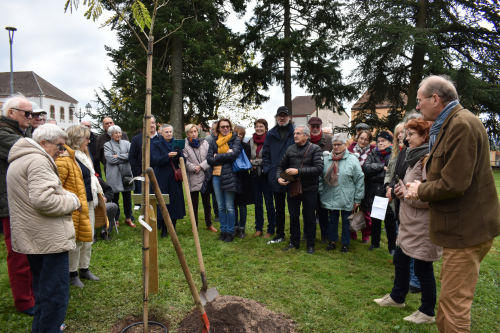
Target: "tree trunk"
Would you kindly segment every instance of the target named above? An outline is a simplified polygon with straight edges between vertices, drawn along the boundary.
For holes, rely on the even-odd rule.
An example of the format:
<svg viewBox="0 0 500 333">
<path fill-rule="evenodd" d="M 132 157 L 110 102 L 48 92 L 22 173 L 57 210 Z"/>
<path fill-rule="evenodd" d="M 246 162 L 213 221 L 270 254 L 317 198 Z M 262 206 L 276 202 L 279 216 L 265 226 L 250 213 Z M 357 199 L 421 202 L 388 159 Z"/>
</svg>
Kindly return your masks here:
<svg viewBox="0 0 500 333">
<path fill-rule="evenodd" d="M 172 68 L 171 72 L 172 76 L 172 93 L 170 111 L 170 123 L 174 129 L 174 137 L 177 139 L 182 139 L 183 127 L 183 116 L 182 79 L 182 67 L 183 63 L 182 54 L 182 40 L 180 36 L 174 34 L 172 37 Z"/>
<path fill-rule="evenodd" d="M 407 112 L 416 108 L 416 98 L 419 84 L 422 79 L 425 56 L 425 44 L 419 40 L 426 38 L 421 34 L 414 36 L 416 40 L 412 60 L 410 82 L 408 88 L 408 100 L 406 110 Z M 416 26 L 419 31 L 425 31 L 427 24 L 427 10 L 428 0 L 418 0 L 418 6 L 416 14 Z"/>
<path fill-rule="evenodd" d="M 284 40 L 285 44 L 284 57 L 284 102 L 285 106 L 289 108 L 290 112 L 292 112 L 292 96 L 291 89 L 292 85 L 291 78 L 291 59 L 290 40 L 291 30 L 290 17 L 291 19 L 290 10 L 290 0 L 284 0 Z"/>
</svg>

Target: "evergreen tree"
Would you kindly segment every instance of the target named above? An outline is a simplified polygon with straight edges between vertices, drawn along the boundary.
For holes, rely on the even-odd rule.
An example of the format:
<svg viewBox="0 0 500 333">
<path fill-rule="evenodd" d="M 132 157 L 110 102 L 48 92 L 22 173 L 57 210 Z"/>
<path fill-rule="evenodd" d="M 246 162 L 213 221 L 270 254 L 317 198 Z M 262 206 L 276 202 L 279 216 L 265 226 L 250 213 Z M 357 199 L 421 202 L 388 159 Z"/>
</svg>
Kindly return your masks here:
<svg viewBox="0 0 500 333">
<path fill-rule="evenodd" d="M 450 76 L 456 84 L 461 104 L 475 114 L 481 115 L 491 138 L 498 138 L 500 125 L 498 121 L 500 90 L 500 37 L 499 33 L 500 13 L 499 1 L 482 0 L 478 1 L 406 0 L 354 0 L 349 2 L 349 16 L 353 26 L 347 38 L 346 56 L 352 56 L 358 61 L 359 67 L 354 73 L 354 77 L 360 89 L 369 91 L 369 99 L 362 105 L 363 109 L 358 118 L 353 120 L 353 125 L 362 121 L 366 113 L 373 113 L 370 122 L 379 127 L 392 129 L 406 111 L 416 108 L 416 96 L 419 84 L 423 77 L 433 74 Z M 381 119 L 374 113 L 375 105 L 386 102 L 394 106 L 388 117 Z"/>
<path fill-rule="evenodd" d="M 353 98 L 353 88 L 342 83 L 342 76 L 338 65 L 342 59 L 338 49 L 340 33 L 345 27 L 340 14 L 340 6 L 338 2 L 329 0 L 261 0 L 256 3 L 253 17 L 248 25 L 245 38 L 247 43 L 262 56 L 261 65 L 261 79 L 265 82 L 264 86 L 277 83 L 283 87 L 284 95 L 284 105 L 292 110 L 292 96 L 291 87 L 293 81 L 313 95 L 317 105 L 324 105 L 338 111 L 343 110 L 340 100 Z M 291 73 L 294 65 L 295 73 Z"/>
</svg>

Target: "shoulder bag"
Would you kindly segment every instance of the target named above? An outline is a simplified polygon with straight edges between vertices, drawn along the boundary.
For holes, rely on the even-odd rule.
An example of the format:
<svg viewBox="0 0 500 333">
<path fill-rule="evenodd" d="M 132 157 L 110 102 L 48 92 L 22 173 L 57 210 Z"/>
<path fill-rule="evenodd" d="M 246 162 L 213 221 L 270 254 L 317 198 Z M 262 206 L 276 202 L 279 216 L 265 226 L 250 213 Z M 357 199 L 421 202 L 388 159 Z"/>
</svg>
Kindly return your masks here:
<svg viewBox="0 0 500 333">
<path fill-rule="evenodd" d="M 246 171 L 252 168 L 252 165 L 249 160 L 243 148 L 243 146 L 241 146 L 240 154 L 239 155 L 237 159 L 233 162 L 232 166 L 233 172 L 235 172 Z"/>
<path fill-rule="evenodd" d="M 182 182 L 183 180 L 182 173 L 181 169 L 176 169 L 172 161 L 170 161 L 172 167 L 174 171 L 174 178 L 176 182 Z"/>
<path fill-rule="evenodd" d="M 353 211 L 353 215 L 352 213 L 348 218 L 349 222 L 349 228 L 351 232 L 356 232 L 365 228 L 366 228 L 366 223 L 363 212 L 360 208 L 358 212 Z"/>
<path fill-rule="evenodd" d="M 293 197 L 299 196 L 303 194 L 303 191 L 300 176 L 299 178 L 290 183 L 289 187 L 290 191 L 290 196 Z M 311 147 L 312 143 L 310 143 L 303 157 L 302 161 L 301 168 L 303 167 L 304 159 L 307 154 L 310 147 Z"/>
</svg>

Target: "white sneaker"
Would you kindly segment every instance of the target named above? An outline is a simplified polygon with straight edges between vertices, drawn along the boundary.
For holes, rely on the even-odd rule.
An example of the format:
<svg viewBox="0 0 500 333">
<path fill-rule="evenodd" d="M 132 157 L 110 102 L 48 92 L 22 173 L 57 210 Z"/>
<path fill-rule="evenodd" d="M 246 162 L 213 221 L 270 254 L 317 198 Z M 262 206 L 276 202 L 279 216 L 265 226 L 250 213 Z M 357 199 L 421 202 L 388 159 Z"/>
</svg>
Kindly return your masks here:
<svg viewBox="0 0 500 333">
<path fill-rule="evenodd" d="M 389 306 L 399 308 L 405 307 L 405 303 L 396 303 L 390 296 L 390 294 L 386 294 L 383 298 L 378 299 L 374 299 L 375 302 L 381 306 Z"/>
<path fill-rule="evenodd" d="M 134 211 L 139 211 L 141 206 L 139 204 L 138 206 L 134 206 Z"/>
<path fill-rule="evenodd" d="M 426 324 L 431 324 L 435 322 L 435 317 L 432 317 L 425 314 L 417 310 L 411 315 L 404 318 L 405 321 L 408 321 L 413 322 L 417 324 L 428 323 Z"/>
</svg>

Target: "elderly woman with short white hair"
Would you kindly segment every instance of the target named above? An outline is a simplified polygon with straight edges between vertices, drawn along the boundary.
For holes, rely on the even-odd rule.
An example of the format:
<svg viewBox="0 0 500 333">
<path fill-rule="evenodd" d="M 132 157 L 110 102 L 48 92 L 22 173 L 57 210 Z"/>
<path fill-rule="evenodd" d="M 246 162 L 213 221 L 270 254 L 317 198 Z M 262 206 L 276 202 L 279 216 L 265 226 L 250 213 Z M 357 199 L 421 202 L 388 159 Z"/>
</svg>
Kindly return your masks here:
<svg viewBox="0 0 500 333">
<path fill-rule="evenodd" d="M 69 299 L 69 260 L 68 251 L 75 249 L 75 233 L 71 213 L 82 209 L 78 196 L 64 189 L 54 160 L 65 150 L 64 146 L 68 137 L 64 131 L 52 124 L 40 125 L 31 139 L 25 137 L 17 141 L 11 148 L 8 159 L 10 164 L 7 173 L 7 186 L 12 239 L 12 248 L 17 252 L 27 255 L 33 277 L 33 288 L 35 296 L 34 317 L 32 324 L 32 332 L 58 332 L 65 317 Z"/>
<path fill-rule="evenodd" d="M 119 206 L 119 199 L 120 193 L 122 194 L 125 217 L 125 223 L 131 227 L 137 227 L 132 221 L 132 207 L 131 192 L 135 189 L 132 170 L 129 160 L 130 142 L 126 140 L 121 140 L 122 131 L 120 127 L 116 125 L 108 127 L 107 134 L 112 137 L 110 141 L 104 144 L 104 153 L 106 161 L 106 182 L 112 187 L 114 194 L 113 202 Z M 117 226 L 120 216 L 120 209 L 118 209 L 115 219 Z"/>
<path fill-rule="evenodd" d="M 364 179 L 364 175 L 357 157 L 347 150 L 346 146 L 347 138 L 346 134 L 342 133 L 333 135 L 332 142 L 333 149 L 331 153 L 324 157 L 324 166 L 322 175 L 320 176 L 319 191 L 322 207 L 328 210 L 329 218 L 329 244 L 325 250 L 330 251 L 336 249 L 338 238 L 338 227 L 339 217 L 342 216 L 341 253 L 347 253 L 350 242 L 350 230 L 348 217 L 360 206 L 365 194 Z"/>
</svg>

